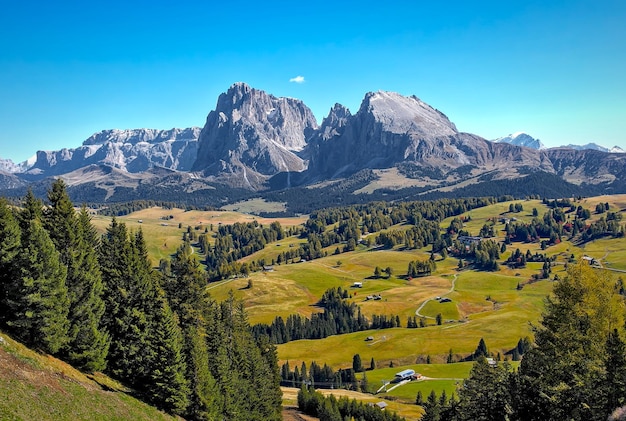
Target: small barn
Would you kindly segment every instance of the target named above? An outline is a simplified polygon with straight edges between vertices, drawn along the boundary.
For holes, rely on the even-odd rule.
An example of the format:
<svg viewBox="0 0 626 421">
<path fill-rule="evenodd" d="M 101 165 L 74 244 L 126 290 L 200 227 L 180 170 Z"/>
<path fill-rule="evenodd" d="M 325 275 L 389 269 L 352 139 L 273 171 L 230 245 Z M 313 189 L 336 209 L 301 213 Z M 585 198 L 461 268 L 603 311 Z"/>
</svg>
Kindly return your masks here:
<svg viewBox="0 0 626 421">
<path fill-rule="evenodd" d="M 380 409 L 384 411 L 388 405 L 386 402 L 382 401 L 379 402 L 375 404 L 379 409 Z"/>
</svg>

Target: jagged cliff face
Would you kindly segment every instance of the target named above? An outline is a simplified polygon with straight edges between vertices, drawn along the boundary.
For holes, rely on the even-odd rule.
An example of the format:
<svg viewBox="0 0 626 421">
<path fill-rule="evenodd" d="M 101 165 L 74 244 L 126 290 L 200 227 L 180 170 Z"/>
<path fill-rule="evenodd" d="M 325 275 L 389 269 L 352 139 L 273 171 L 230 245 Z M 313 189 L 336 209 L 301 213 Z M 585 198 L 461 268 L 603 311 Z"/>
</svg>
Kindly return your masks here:
<svg viewBox="0 0 626 421">
<path fill-rule="evenodd" d="M 473 166 L 487 171 L 498 167 L 529 166 L 549 172 L 554 172 L 546 155 L 539 152 L 506 144 L 495 144 L 475 135 L 458 132 L 455 125 L 442 113 L 414 96 L 406 97 L 390 92 L 375 92 L 366 95 L 358 112 L 354 115 L 344 112 L 341 106 L 335 106 L 325 120 L 320 130 L 311 140 L 309 147 L 310 164 L 307 173 L 312 180 L 345 176 L 366 168 L 390 168 L 403 163 L 412 163 L 422 166 L 441 169 L 443 173 L 464 166 Z"/>
<path fill-rule="evenodd" d="M 430 148 L 430 145 L 425 145 L 420 141 L 434 139 L 440 136 L 448 136 L 457 134 L 455 126 L 443 114 L 414 97 L 404 97 L 395 93 L 385 92 L 367 93 L 356 115 L 352 115 L 343 107 L 336 105 L 324 121 L 320 131 L 311 140 L 309 174 L 314 178 L 334 177 L 349 174 L 364 168 L 384 168 L 406 159 L 412 159 L 424 153 L 424 147 Z"/>
<path fill-rule="evenodd" d="M 83 142 L 82 146 L 72 149 L 63 149 L 59 151 L 37 151 L 36 160 L 25 172 L 29 177 L 61 175 L 86 166 L 103 164 L 133 173 L 142 172 L 156 166 L 175 170 L 186 171 L 190 170 L 197 154 L 197 141 L 201 128 L 194 128 L 164 130 L 146 129 L 118 130 L 104 130 L 93 135 Z"/>
<path fill-rule="evenodd" d="M 227 179 L 233 184 L 245 187 L 254 187 L 268 177 L 281 172 L 297 172 L 306 169 L 306 163 L 298 154 L 306 145 L 306 140 L 317 128 L 317 123 L 311 111 L 302 101 L 290 98 L 278 98 L 242 83 L 238 83 L 231 86 L 227 92 L 219 97 L 216 109 L 209 114 L 200 135 L 198 155 L 193 167 L 193 171 L 202 171 L 205 175 Z"/>
<path fill-rule="evenodd" d="M 204 128 L 161 130 L 147 129 L 102 131 L 88 138 L 79 148 L 37 153 L 36 160 L 15 165 L 7 160 L 0 160 L 0 188 L 17 188 L 24 180 L 33 181 L 49 176 L 65 176 L 74 188 L 90 181 L 108 196 L 115 193 L 115 186 L 133 187 L 149 183 L 152 192 L 165 185 L 189 194 L 199 190 L 217 188 L 234 192 L 233 187 L 256 191 L 271 188 L 276 189 L 349 177 L 363 170 L 369 170 L 370 191 L 380 188 L 396 189 L 406 186 L 439 188 L 498 179 L 515 179 L 537 171 L 554 174 L 572 183 L 604 185 L 609 192 L 622 189 L 626 182 L 626 154 L 612 154 L 596 151 L 578 151 L 570 149 L 537 149 L 516 146 L 507 142 L 490 142 L 477 135 L 460 132 L 444 114 L 414 96 L 407 97 L 391 92 L 367 93 L 355 115 L 341 104 L 335 104 L 319 128 L 311 111 L 300 100 L 276 97 L 238 82 L 219 96 L 215 110 L 209 113 Z M 388 177 L 383 184 L 376 184 L 382 176 Z M 515 139 L 524 140 L 524 136 L 516 134 Z"/>
</svg>

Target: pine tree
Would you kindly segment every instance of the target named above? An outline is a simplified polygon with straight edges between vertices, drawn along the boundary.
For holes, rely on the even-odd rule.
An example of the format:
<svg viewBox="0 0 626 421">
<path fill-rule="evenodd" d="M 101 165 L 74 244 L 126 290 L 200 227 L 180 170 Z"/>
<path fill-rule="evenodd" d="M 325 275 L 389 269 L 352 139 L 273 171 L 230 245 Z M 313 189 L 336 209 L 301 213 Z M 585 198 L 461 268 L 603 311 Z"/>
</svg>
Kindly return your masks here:
<svg viewBox="0 0 626 421">
<path fill-rule="evenodd" d="M 18 272 L 9 289 L 7 302 L 11 313 L 7 322 L 16 336 L 28 344 L 53 354 L 57 352 L 67 343 L 69 302 L 65 283 L 66 269 L 60 262 L 60 256 L 48 234 L 41 224 L 42 205 L 29 190 L 22 210 L 19 215 L 21 230 L 21 247 L 17 259 Z"/>
<path fill-rule="evenodd" d="M 623 330 L 626 307 L 615 282 L 606 271 L 595 271 L 583 262 L 568 267 L 568 275 L 554 286 L 553 294 L 547 300 L 541 323 L 535 330 L 535 347 L 526 352 L 518 371 L 514 408 L 519 419 L 537 420 L 556 419 L 605 419 L 607 415 L 603 391 L 597 382 L 604 377 L 607 367 L 607 340 L 615 328 Z"/>
<path fill-rule="evenodd" d="M 110 355 L 108 369 L 116 377 L 127 382 L 146 396 L 153 403 L 175 414 L 183 414 L 189 404 L 189 383 L 185 376 L 187 368 L 183 351 L 183 339 L 177 318 L 167 303 L 164 292 L 159 284 L 159 275 L 154 272 L 148 259 L 145 242 L 141 231 L 129 236 L 124 225 L 114 219 L 100 242 L 100 261 L 105 287 L 107 304 L 110 310 L 105 320 L 108 324 L 111 337 Z"/>
<path fill-rule="evenodd" d="M 110 342 L 110 338 L 101 322 L 105 311 L 105 304 L 103 298 L 103 286 L 97 252 L 98 244 L 97 232 L 93 226 L 87 209 L 83 206 L 78 216 L 76 241 L 72 263 L 68 268 L 68 273 L 72 274 L 67 281 L 70 298 L 70 338 L 68 358 L 72 363 L 86 371 L 101 371 L 105 369 Z"/>
<path fill-rule="evenodd" d="M 218 305 L 211 305 L 212 317 L 208 318 L 207 339 L 211 361 L 212 373 L 219 386 L 223 404 L 221 413 L 222 417 L 231 420 L 280 420 L 281 392 L 279 386 L 279 373 L 274 348 L 268 342 L 256 344 L 252 336 L 242 303 L 235 301 L 231 293 L 228 300 Z"/>
<path fill-rule="evenodd" d="M 176 317 L 167 304 L 163 294 L 159 294 L 157 298 L 159 310 L 154 316 L 151 324 L 149 342 L 153 351 L 149 354 L 151 358 L 149 369 L 149 383 L 145 387 L 149 400 L 157 406 L 171 413 L 180 415 L 184 413 L 189 403 L 189 395 L 188 382 L 185 376 L 186 372 L 186 366 L 182 350 L 183 346 L 183 338 Z"/>
<path fill-rule="evenodd" d="M 511 397 L 508 388 L 509 382 L 510 368 L 507 363 L 493 367 L 488 363 L 484 357 L 480 357 L 473 365 L 469 378 L 464 381 L 462 386 L 459 390 L 459 401 L 458 408 L 459 420 L 474 421 L 472 420 L 497 421 L 504 420 L 509 418 Z"/>
<path fill-rule="evenodd" d="M 204 288 L 206 281 L 198 263 L 191 254 L 191 247 L 186 243 L 177 250 L 170 264 L 170 276 L 166 276 L 162 282 L 173 310 L 178 316 L 182 328 L 185 345 L 183 350 L 187 364 L 187 377 L 190 383 L 189 405 L 185 415 L 190 419 L 216 419 L 220 408 L 218 388 L 209 368 L 209 351 L 205 340 L 207 335 L 205 319 L 210 316 L 208 311 L 209 299 Z"/>
<path fill-rule="evenodd" d="M 147 298 L 146 283 L 132 267 L 133 259 L 133 252 L 125 224 L 118 223 L 114 217 L 106 232 L 101 239 L 99 250 L 99 259 L 104 287 L 104 296 L 107 310 L 103 318 L 105 326 L 111 337 L 108 362 L 108 371 L 119 379 L 127 381 L 132 385 L 147 381 L 147 369 L 145 361 L 145 352 L 149 349 L 147 336 L 149 327 L 147 316 L 141 305 Z"/>
<path fill-rule="evenodd" d="M 109 346 L 109 335 L 102 329 L 101 322 L 105 307 L 102 297 L 103 289 L 100 270 L 97 259 L 97 236 L 86 207 L 82 208 L 80 214 L 76 215 L 73 205 L 67 193 L 62 179 L 57 179 L 48 192 L 49 205 L 44 212 L 44 224 L 60 254 L 60 260 L 67 270 L 66 284 L 70 301 L 69 322 L 69 342 L 63 352 L 63 357 L 79 368 L 88 371 L 100 371 L 104 369 Z"/>
<path fill-rule="evenodd" d="M 353 361 L 352 365 L 353 369 L 355 372 L 359 372 L 363 371 L 363 368 L 361 358 L 359 354 L 355 354 L 353 357 Z"/>
<path fill-rule="evenodd" d="M 18 286 L 13 282 L 17 275 L 18 268 L 16 259 L 20 251 L 21 242 L 20 241 L 21 237 L 20 228 L 13 212 L 4 198 L 0 198 L 0 326 L 4 326 L 10 314 L 9 300 L 9 296 L 18 292 L 9 293 L 9 288 Z"/>
<path fill-rule="evenodd" d="M 602 382 L 603 395 L 606 400 L 604 414 L 609 413 L 617 408 L 626 405 L 626 346 L 620 337 L 618 330 L 614 329 L 609 335 L 606 344 L 606 354 L 604 363 L 605 371 L 605 375 Z"/>
<path fill-rule="evenodd" d="M 488 357 L 489 353 L 485 342 L 483 338 L 481 338 L 477 347 L 473 354 L 473 360 L 477 360 L 481 357 Z"/>
</svg>

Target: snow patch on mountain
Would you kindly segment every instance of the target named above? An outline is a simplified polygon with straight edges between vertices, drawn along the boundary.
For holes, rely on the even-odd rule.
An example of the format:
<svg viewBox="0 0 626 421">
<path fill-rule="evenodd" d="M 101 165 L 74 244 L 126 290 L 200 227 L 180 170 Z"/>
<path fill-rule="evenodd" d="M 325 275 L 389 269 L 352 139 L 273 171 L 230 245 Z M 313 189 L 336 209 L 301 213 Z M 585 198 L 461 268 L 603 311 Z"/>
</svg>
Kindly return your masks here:
<svg viewBox="0 0 626 421">
<path fill-rule="evenodd" d="M 524 132 L 517 132 L 507 136 L 498 138 L 491 141 L 498 143 L 506 143 L 518 146 L 541 150 L 546 148 L 544 144 L 538 139 L 536 139 Z"/>
</svg>

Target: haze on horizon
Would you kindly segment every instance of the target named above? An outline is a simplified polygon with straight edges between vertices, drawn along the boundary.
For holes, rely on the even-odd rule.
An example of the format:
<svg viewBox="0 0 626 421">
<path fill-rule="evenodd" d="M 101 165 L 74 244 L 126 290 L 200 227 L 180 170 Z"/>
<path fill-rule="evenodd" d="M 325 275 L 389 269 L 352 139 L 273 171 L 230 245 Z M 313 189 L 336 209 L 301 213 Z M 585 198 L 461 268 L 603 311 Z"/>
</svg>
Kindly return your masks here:
<svg viewBox="0 0 626 421">
<path fill-rule="evenodd" d="M 213 3 L 195 1 L 172 4 L 164 2 L 112 2 L 100 3 L 27 1 L 5 5 L 0 21 L 0 156 L 20 163 L 38 151 L 76 147 L 93 133 L 110 128 L 157 128 L 202 126 L 220 93 L 239 80 L 274 95 L 301 98 L 321 122 L 336 101 L 356 112 L 366 91 L 387 90 L 416 96 L 445 113 L 458 129 L 492 139 L 522 130 L 550 146 L 591 143 L 626 148 L 626 50 L 622 44 L 626 36 L 626 2 L 612 1 L 499 2 L 495 1 L 427 3 L 399 1 L 392 4 L 366 1 L 304 3 L 284 2 L 261 3 L 248 1 Z"/>
</svg>

